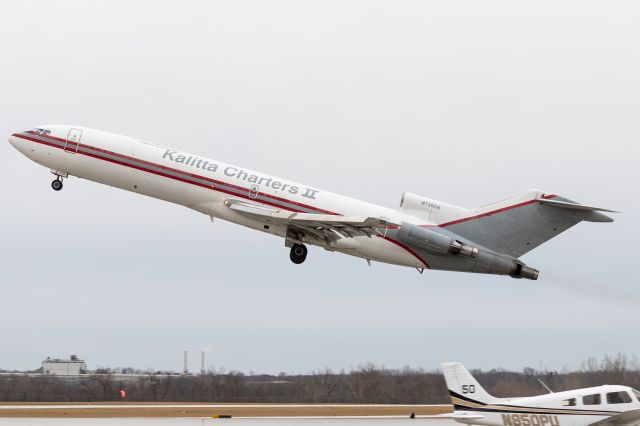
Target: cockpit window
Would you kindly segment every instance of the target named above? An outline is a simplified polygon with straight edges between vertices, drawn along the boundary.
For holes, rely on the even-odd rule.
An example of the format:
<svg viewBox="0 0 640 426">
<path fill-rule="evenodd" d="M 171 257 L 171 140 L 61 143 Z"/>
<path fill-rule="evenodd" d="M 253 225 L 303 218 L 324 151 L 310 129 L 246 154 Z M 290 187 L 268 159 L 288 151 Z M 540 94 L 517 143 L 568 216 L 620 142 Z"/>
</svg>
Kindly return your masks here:
<svg viewBox="0 0 640 426">
<path fill-rule="evenodd" d="M 36 128 L 32 130 L 32 132 L 37 134 L 44 135 L 48 135 L 52 132 L 49 130 L 40 128 Z"/>
<path fill-rule="evenodd" d="M 586 405 L 597 405 L 601 404 L 601 395 L 599 394 L 591 394 L 593 395 L 589 395 L 583 396 L 583 404 Z"/>
<path fill-rule="evenodd" d="M 575 398 L 571 398 L 569 399 L 563 400 L 562 403 L 563 406 L 576 406 L 576 400 Z"/>
<path fill-rule="evenodd" d="M 640 392 L 634 389 L 632 391 L 638 401 L 640 402 Z"/>
<path fill-rule="evenodd" d="M 623 391 L 618 391 L 620 392 L 613 392 L 607 393 L 607 402 L 610 404 L 615 404 L 628 403 L 632 402 L 632 400 L 630 396 L 627 392 Z"/>
</svg>

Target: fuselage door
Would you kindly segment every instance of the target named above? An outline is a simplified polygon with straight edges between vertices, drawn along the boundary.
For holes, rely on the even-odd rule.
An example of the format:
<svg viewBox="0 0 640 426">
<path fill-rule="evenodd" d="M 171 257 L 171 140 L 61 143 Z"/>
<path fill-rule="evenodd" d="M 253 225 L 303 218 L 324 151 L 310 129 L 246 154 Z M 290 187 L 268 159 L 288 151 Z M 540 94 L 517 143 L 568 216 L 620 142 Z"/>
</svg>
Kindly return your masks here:
<svg viewBox="0 0 640 426">
<path fill-rule="evenodd" d="M 66 152 L 73 153 L 77 153 L 78 147 L 81 139 L 82 133 L 82 129 L 70 128 L 68 136 L 65 144 L 64 151 Z"/>
<path fill-rule="evenodd" d="M 258 197 L 259 191 L 259 186 L 255 184 L 252 184 L 250 188 L 249 196 L 254 199 L 255 199 Z"/>
</svg>

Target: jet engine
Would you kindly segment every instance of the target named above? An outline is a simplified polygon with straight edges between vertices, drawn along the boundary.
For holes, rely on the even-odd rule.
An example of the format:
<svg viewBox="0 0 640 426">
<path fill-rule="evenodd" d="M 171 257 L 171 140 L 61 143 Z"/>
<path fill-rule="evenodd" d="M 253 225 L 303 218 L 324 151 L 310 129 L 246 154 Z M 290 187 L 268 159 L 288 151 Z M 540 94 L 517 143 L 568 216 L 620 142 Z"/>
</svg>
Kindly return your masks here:
<svg viewBox="0 0 640 426">
<path fill-rule="evenodd" d="M 432 223 L 440 223 L 469 215 L 468 209 L 458 206 L 407 192 L 404 192 L 401 197 L 400 206 L 403 211 L 414 216 L 422 218 Z"/>
<path fill-rule="evenodd" d="M 535 269 L 527 266 L 517 259 L 511 256 L 494 252 L 485 248 L 481 250 L 458 239 L 456 234 L 436 227 L 432 228 L 425 228 L 409 223 L 403 222 L 397 232 L 397 238 L 408 245 L 427 252 L 446 257 L 432 258 L 438 265 L 436 269 L 455 270 L 470 272 L 508 275 L 514 278 L 537 280 L 539 272 Z M 451 254 L 463 257 L 457 259 L 444 256 Z"/>
<path fill-rule="evenodd" d="M 428 228 L 421 227 L 405 222 L 400 227 L 398 233 L 399 239 L 407 243 L 424 249 L 431 252 L 441 254 L 455 254 L 464 256 L 474 258 L 478 255 L 478 249 L 472 246 L 466 244 L 445 234 L 437 232 Z"/>
</svg>

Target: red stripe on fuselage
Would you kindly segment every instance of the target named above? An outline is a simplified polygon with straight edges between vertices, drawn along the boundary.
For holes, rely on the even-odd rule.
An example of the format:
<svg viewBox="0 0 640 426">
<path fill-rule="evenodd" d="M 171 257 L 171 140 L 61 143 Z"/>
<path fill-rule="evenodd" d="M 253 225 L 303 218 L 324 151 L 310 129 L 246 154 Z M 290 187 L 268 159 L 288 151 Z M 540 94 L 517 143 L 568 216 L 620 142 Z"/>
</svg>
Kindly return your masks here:
<svg viewBox="0 0 640 426">
<path fill-rule="evenodd" d="M 282 209 L 298 212 L 304 212 L 301 210 L 293 209 L 279 204 L 264 200 L 257 200 L 246 195 L 232 192 L 218 186 L 206 185 L 198 182 L 194 182 L 178 176 L 169 175 L 158 171 L 149 169 L 132 164 L 123 162 L 110 158 L 103 157 L 89 152 L 84 152 L 78 151 L 77 154 L 81 154 L 90 157 L 154 174 L 167 178 L 175 180 L 235 196 L 236 196 Z M 81 146 L 93 150 L 124 158 L 133 159 L 133 160 L 167 170 L 179 172 L 185 176 L 191 177 L 211 182 L 213 184 L 217 184 L 218 181 L 186 172 L 184 172 L 149 162 L 126 156 L 106 150 L 86 145 Z M 31 138 L 16 134 L 14 136 L 34 142 L 60 149 L 64 148 L 44 141 Z M 230 184 L 228 186 L 243 190 L 248 193 L 250 190 Z M 316 209 L 310 206 L 304 206 L 310 209 Z M 335 215 L 337 213 L 330 213 Z"/>
<path fill-rule="evenodd" d="M 264 200 L 257 200 L 252 198 L 247 195 L 234 193 L 226 190 L 218 186 L 212 186 L 206 185 L 175 176 L 165 174 L 155 170 L 148 169 L 132 164 L 123 162 L 110 158 L 103 157 L 99 155 L 83 151 L 79 151 L 77 153 L 90 157 L 154 174 L 186 183 L 235 196 L 241 197 L 252 201 L 295 212 L 303 212 L 303 211 L 295 209 L 272 202 Z M 124 159 L 134 160 L 133 161 L 169 171 L 175 172 L 187 176 L 207 181 L 213 184 L 222 184 L 249 193 L 250 190 L 236 185 L 212 179 L 180 170 L 168 167 L 137 158 L 128 156 L 100 148 L 84 144 L 78 144 L 78 146 L 94 151 L 100 152 Z M 302 207 L 321 213 L 335 215 L 341 214 L 306 205 L 282 198 L 273 196 L 267 194 L 259 193 L 259 195 Z M 420 261 L 429 269 L 429 265 L 423 259 L 412 250 L 401 243 L 389 237 L 380 237 L 402 248 Z M 65 148 L 39 139 L 35 139 L 21 134 L 12 134 L 15 137 L 49 146 L 55 148 L 63 150 Z M 46 135 L 37 135 L 37 136 L 54 140 L 61 142 L 66 143 L 65 139 L 55 137 Z"/>
<path fill-rule="evenodd" d="M 469 221 L 489 216 L 500 213 L 520 207 L 527 205 L 532 204 L 538 201 L 538 199 L 533 199 L 513 205 L 487 212 L 474 216 L 470 216 L 452 221 L 437 225 L 441 227 L 445 227 L 468 221 Z M 541 198 L 548 199 L 557 197 L 557 194 L 551 194 L 545 195 Z"/>
<path fill-rule="evenodd" d="M 125 155 L 120 153 L 89 145 L 78 143 L 77 146 L 133 161 L 169 171 L 198 179 L 205 180 L 219 185 L 223 185 L 249 193 L 250 189 L 230 183 L 195 174 L 189 172 L 155 163 L 135 157 Z M 312 210 L 319 213 L 334 215 L 338 215 L 338 213 L 333 212 L 280 197 L 266 193 L 260 192 L 257 195 Z M 34 133 L 30 131 L 27 132 L 43 138 L 46 138 L 58 141 L 58 142 L 67 143 L 67 140 L 53 136 Z M 36 142 L 43 142 L 36 139 L 28 138 L 23 135 L 17 134 L 12 135 L 18 137 Z M 287 207 L 279 206 L 281 208 L 292 210 Z M 103 159 L 108 161 L 109 159 L 98 157 L 92 157 Z M 47 144 L 47 145 L 59 148 L 58 146 Z M 170 177 L 174 176 L 167 176 L 162 174 L 161 176 Z M 222 192 L 228 193 L 222 189 Z M 233 192 L 232 195 L 238 195 Z M 73 143 L 74 147 L 77 144 Z M 147 171 L 154 172 L 149 170 L 144 170 Z M 85 154 L 83 151 L 81 154 Z"/>
<path fill-rule="evenodd" d="M 417 254 L 417 253 L 407 246 L 398 241 L 386 236 L 379 236 L 386 240 L 400 247 L 411 254 L 423 263 L 427 269 L 431 269 L 429 264 Z"/>
<path fill-rule="evenodd" d="M 78 151 L 79 154 L 120 165 L 132 168 L 208 189 L 247 199 L 251 201 L 269 205 L 274 207 L 296 212 L 303 212 L 302 210 L 292 209 L 274 202 L 265 200 L 257 200 L 246 195 L 232 192 L 218 186 L 208 185 L 148 169 L 132 164 L 122 162 L 90 153 Z M 250 189 L 233 184 L 184 171 L 137 158 L 89 145 L 78 143 L 77 146 L 121 158 L 126 159 L 183 175 L 183 176 L 199 179 L 219 185 L 224 185 L 248 193 Z M 485 217 L 534 203 L 538 200 L 534 199 L 478 215 L 459 219 L 438 225 L 420 225 L 423 226 L 437 226 L 444 227 Z M 339 213 L 333 212 L 272 195 L 259 192 L 260 196 L 311 210 L 320 213 L 334 215 L 340 215 Z M 426 268 L 430 269 L 429 264 L 419 255 L 409 247 L 387 236 L 378 236 L 402 248 L 424 264 Z M 64 150 L 64 147 L 17 133 L 12 136 Z M 36 134 L 30 131 L 28 133 L 44 138 L 66 143 L 67 140 L 53 136 Z M 546 199 L 554 198 L 558 195 L 553 194 L 542 197 Z"/>
</svg>

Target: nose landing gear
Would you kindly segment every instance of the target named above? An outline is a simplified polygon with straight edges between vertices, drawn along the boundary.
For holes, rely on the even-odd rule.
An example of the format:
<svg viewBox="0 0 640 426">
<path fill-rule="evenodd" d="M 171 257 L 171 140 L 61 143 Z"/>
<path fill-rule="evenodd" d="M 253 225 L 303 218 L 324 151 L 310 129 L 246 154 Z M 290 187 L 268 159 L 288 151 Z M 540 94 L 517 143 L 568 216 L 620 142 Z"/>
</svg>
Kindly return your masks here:
<svg viewBox="0 0 640 426">
<path fill-rule="evenodd" d="M 56 191 L 60 191 L 63 187 L 62 177 L 58 176 L 53 182 L 52 180 L 51 187 Z"/>
<path fill-rule="evenodd" d="M 306 258 L 308 249 L 307 251 L 307 247 L 301 244 L 294 244 L 291 248 L 290 254 L 290 258 L 293 263 L 296 264 L 300 264 L 304 262 Z"/>
</svg>

